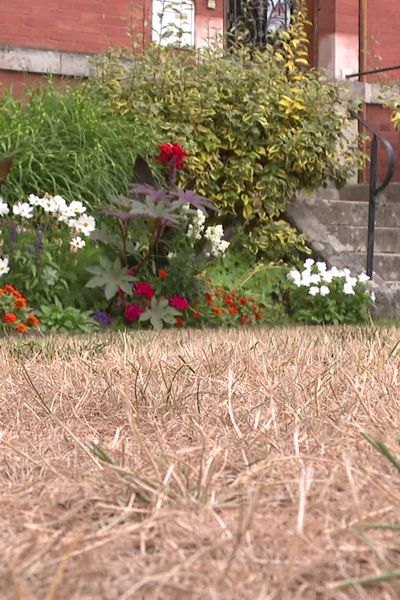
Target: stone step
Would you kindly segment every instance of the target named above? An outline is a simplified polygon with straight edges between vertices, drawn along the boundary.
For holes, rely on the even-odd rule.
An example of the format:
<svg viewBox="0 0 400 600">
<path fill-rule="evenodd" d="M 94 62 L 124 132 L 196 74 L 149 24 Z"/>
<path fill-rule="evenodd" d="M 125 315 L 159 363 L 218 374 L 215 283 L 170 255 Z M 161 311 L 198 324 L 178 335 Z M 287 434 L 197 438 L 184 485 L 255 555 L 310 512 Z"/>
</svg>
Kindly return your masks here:
<svg viewBox="0 0 400 600">
<path fill-rule="evenodd" d="M 319 199 L 348 201 L 365 202 L 369 202 L 369 184 L 349 184 L 340 189 L 331 186 L 319 189 L 314 196 Z M 381 192 L 378 197 L 381 202 L 400 202 L 400 182 L 392 183 Z"/>
<path fill-rule="evenodd" d="M 368 204 L 365 202 L 352 202 L 340 200 L 322 200 L 313 202 L 313 211 L 320 221 L 329 227 L 337 225 L 356 226 L 366 226 L 368 221 Z M 386 204 L 378 203 L 376 215 L 377 226 L 384 227 L 400 227 L 400 203 L 391 202 Z"/>
<path fill-rule="evenodd" d="M 366 226 L 342 225 L 334 225 L 328 229 L 341 243 L 345 245 L 348 250 L 354 252 L 366 252 L 368 230 Z M 375 231 L 375 252 L 380 253 L 393 253 L 400 252 L 400 229 L 395 227 L 377 227 Z"/>
<path fill-rule="evenodd" d="M 375 253 L 374 256 L 373 269 L 385 282 L 398 282 L 400 279 L 400 254 L 396 253 Z M 366 267 L 366 252 L 357 252 L 350 255 L 351 261 L 349 268 L 356 273 L 365 271 Z"/>
</svg>

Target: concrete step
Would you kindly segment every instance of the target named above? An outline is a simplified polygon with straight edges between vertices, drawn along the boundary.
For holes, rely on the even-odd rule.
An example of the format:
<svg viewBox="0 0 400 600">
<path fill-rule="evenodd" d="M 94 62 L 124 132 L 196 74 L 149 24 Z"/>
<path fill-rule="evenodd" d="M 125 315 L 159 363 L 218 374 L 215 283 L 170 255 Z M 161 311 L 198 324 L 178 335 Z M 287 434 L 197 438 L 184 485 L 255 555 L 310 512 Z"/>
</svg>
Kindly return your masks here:
<svg viewBox="0 0 400 600">
<path fill-rule="evenodd" d="M 337 225 L 354 226 L 366 226 L 368 219 L 368 204 L 365 202 L 354 202 L 339 200 L 322 200 L 313 202 L 313 211 L 320 221 L 329 227 Z M 400 203 L 391 202 L 386 204 L 379 203 L 377 207 L 376 220 L 378 227 L 400 227 Z"/>
<path fill-rule="evenodd" d="M 315 193 L 315 197 L 319 199 L 348 201 L 365 202 L 369 202 L 369 184 L 350 184 L 340 189 L 330 186 L 320 189 Z M 396 202 L 400 203 L 400 182 L 392 183 L 379 194 L 379 198 L 381 202 Z"/>
<path fill-rule="evenodd" d="M 373 269 L 385 282 L 396 282 L 400 281 L 400 253 L 375 253 L 374 256 Z M 349 268 L 356 273 L 365 271 L 366 267 L 366 252 L 356 252 L 349 255 L 350 260 L 349 263 Z"/>
<path fill-rule="evenodd" d="M 348 250 L 354 252 L 365 252 L 367 244 L 367 234 L 368 230 L 366 226 L 342 225 L 334 225 L 328 229 L 341 243 L 345 245 Z M 375 252 L 380 253 L 393 253 L 400 252 L 400 229 L 395 227 L 377 227 L 375 231 Z"/>
</svg>

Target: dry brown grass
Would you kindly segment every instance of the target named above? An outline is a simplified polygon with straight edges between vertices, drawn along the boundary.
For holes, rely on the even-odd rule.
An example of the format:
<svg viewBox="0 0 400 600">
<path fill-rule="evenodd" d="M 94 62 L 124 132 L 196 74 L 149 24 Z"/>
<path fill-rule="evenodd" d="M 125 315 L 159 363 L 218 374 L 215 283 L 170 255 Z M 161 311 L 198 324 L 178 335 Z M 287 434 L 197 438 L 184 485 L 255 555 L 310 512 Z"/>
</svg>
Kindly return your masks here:
<svg viewBox="0 0 400 600">
<path fill-rule="evenodd" d="M 329 584 L 340 579 L 374 574 L 397 568 L 400 531 L 364 528 L 369 523 L 397 523 L 400 503 L 400 475 L 361 435 L 362 430 L 383 437 L 395 448 L 400 418 L 400 357 L 389 353 L 399 338 L 396 330 L 299 328 L 248 332 L 176 332 L 71 338 L 3 340 L 0 355 L 1 388 L 0 395 L 0 598 L 18 600 L 100 600 L 157 599 L 234 600 L 399 599 L 400 585 L 396 580 L 367 588 L 357 586 L 342 591 Z"/>
</svg>

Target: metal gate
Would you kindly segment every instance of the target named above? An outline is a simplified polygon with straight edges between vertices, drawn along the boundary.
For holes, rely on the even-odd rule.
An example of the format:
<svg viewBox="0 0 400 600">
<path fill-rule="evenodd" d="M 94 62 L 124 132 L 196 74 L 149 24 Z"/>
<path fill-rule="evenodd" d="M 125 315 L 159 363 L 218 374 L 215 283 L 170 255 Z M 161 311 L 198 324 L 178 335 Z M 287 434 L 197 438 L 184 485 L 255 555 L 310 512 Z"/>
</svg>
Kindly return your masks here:
<svg viewBox="0 0 400 600">
<path fill-rule="evenodd" d="M 262 48 L 272 41 L 277 31 L 287 29 L 290 23 L 291 17 L 295 9 L 296 0 L 228 0 L 228 38 L 234 39 L 236 33 L 244 30 L 249 37 L 249 40 L 252 45 L 258 48 Z"/>
</svg>

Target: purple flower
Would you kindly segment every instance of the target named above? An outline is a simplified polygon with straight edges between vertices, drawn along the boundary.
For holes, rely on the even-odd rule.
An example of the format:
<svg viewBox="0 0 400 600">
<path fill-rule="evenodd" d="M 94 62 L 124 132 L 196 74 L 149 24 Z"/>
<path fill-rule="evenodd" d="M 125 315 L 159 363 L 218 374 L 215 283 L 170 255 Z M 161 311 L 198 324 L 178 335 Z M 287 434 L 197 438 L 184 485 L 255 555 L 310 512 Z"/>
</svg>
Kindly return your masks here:
<svg viewBox="0 0 400 600">
<path fill-rule="evenodd" d="M 105 311 L 103 310 L 98 310 L 93 314 L 92 318 L 100 324 L 105 327 L 109 326 L 112 322 L 112 316 Z"/>
</svg>

